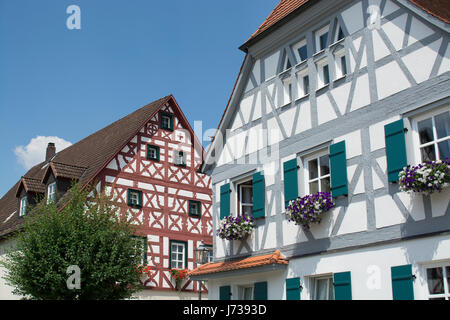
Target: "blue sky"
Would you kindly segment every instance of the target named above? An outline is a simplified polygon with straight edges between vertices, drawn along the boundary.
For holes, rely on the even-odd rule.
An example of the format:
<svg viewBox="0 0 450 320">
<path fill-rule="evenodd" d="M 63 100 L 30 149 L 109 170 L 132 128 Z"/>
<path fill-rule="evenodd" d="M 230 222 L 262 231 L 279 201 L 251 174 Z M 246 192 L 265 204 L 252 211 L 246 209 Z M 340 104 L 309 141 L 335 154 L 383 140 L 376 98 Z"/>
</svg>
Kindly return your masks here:
<svg viewBox="0 0 450 320">
<path fill-rule="evenodd" d="M 56 137 L 74 143 L 152 101 L 172 93 L 192 125 L 195 120 L 203 120 L 203 129 L 216 128 L 229 97 L 245 54 L 238 49 L 261 24 L 278 2 L 277 0 L 232 0 L 222 1 L 200 0 L 189 1 L 185 0 L 158 1 L 148 0 L 119 1 L 94 0 L 0 0 L 0 127 L 2 156 L 0 160 L 0 198 L 26 171 L 22 156 L 30 156 L 39 139 L 31 140 L 37 137 Z M 68 30 L 66 21 L 70 15 L 65 12 L 69 5 L 78 5 L 81 10 L 81 30 Z"/>
</svg>

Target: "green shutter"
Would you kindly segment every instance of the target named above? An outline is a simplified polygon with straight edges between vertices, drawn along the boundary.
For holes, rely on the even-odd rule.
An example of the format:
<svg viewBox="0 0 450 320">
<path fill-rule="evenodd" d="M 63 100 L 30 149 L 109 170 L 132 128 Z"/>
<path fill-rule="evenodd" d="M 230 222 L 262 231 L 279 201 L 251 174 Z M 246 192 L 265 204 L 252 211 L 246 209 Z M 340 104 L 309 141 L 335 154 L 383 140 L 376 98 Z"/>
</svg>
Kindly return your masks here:
<svg viewBox="0 0 450 320">
<path fill-rule="evenodd" d="M 230 188 L 230 184 L 226 184 L 220 187 L 220 218 L 221 220 L 226 217 L 230 215 L 230 192 L 231 194 Z"/>
<path fill-rule="evenodd" d="M 398 175 L 400 171 L 402 171 L 405 166 L 407 166 L 406 145 L 405 140 L 405 130 L 403 120 L 401 119 L 385 126 L 385 132 L 386 154 L 387 159 L 388 181 L 390 182 L 394 182 L 399 180 Z"/>
<path fill-rule="evenodd" d="M 343 195 L 348 195 L 347 169 L 346 158 L 346 152 L 345 141 L 344 141 L 334 144 L 329 147 L 330 166 L 331 174 L 331 192 L 333 197 L 337 197 Z"/>
<path fill-rule="evenodd" d="M 405 265 L 401 266 L 391 267 L 392 285 L 393 296 L 393 300 L 414 300 L 413 278 L 412 269 L 412 265 Z"/>
<path fill-rule="evenodd" d="M 231 287 L 229 286 L 221 286 L 219 289 L 219 293 L 220 295 L 219 299 L 222 300 L 231 300 Z"/>
<path fill-rule="evenodd" d="M 300 278 L 292 278 L 290 279 L 286 279 L 286 300 L 300 300 L 301 298 L 301 289 Z"/>
<path fill-rule="evenodd" d="M 256 218 L 260 218 L 265 217 L 265 181 L 263 172 L 258 172 L 253 175 L 253 217 Z"/>
<path fill-rule="evenodd" d="M 267 282 L 263 281 L 265 282 L 262 282 L 254 283 L 254 300 L 267 300 Z"/>
<path fill-rule="evenodd" d="M 285 205 L 286 208 L 289 204 L 289 201 L 294 200 L 298 197 L 298 187 L 297 168 L 298 170 L 297 162 L 296 158 L 286 162 L 283 164 L 284 168 L 284 187 Z"/>
<path fill-rule="evenodd" d="M 352 300 L 351 279 L 351 273 L 349 272 L 344 272 L 342 273 L 338 273 L 334 274 L 334 280 L 333 278 L 334 286 L 335 300 Z"/>
</svg>

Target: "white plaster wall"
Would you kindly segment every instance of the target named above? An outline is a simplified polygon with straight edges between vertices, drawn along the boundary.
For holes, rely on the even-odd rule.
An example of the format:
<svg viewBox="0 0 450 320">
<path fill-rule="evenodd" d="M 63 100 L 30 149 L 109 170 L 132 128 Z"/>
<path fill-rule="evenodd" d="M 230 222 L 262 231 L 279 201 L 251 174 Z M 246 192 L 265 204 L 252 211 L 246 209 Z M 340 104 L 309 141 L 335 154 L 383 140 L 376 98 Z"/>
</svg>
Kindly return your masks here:
<svg viewBox="0 0 450 320">
<path fill-rule="evenodd" d="M 405 241 L 387 245 L 373 246 L 355 250 L 290 259 L 288 268 L 283 271 L 256 273 L 211 280 L 208 281 L 209 289 L 209 299 L 214 300 L 219 299 L 219 287 L 225 285 L 232 285 L 232 300 L 238 299 L 237 291 L 238 285 L 251 285 L 256 282 L 268 281 L 268 300 L 286 300 L 285 289 L 285 278 L 300 277 L 303 288 L 301 295 L 302 301 L 311 299 L 312 286 L 310 281 L 311 277 L 342 272 L 351 272 L 352 296 L 354 300 L 392 300 L 392 290 L 391 267 L 403 265 L 412 264 L 414 273 L 417 278 L 414 282 L 414 294 L 416 300 L 426 299 L 425 265 L 435 261 L 450 261 L 450 235 L 437 236 Z"/>
<path fill-rule="evenodd" d="M 18 300 L 22 298 L 21 296 L 15 295 L 12 293 L 13 289 L 14 288 L 6 284 L 6 280 L 3 277 L 7 274 L 7 270 L 4 268 L 0 266 L 0 300 Z M 6 257 L 6 253 L 13 248 L 14 248 L 15 244 L 15 240 L 13 239 L 9 239 L 11 240 L 4 240 L 0 241 L 0 260 L 4 260 Z"/>
</svg>

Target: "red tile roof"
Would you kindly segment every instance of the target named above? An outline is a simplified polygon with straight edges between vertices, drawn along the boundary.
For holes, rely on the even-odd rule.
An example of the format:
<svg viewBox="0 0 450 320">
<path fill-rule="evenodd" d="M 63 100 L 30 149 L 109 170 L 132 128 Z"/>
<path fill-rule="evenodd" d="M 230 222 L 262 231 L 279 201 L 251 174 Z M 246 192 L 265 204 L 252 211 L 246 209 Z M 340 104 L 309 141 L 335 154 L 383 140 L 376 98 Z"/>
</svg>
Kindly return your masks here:
<svg viewBox="0 0 450 320">
<path fill-rule="evenodd" d="M 309 4 L 313 4 L 316 0 L 281 0 L 280 2 L 256 31 L 246 42 L 241 48 L 242 49 L 252 40 L 265 31 L 269 29 L 295 11 L 300 8 Z M 447 23 L 450 23 L 450 0 L 408 0 L 421 9 L 441 20 Z"/>
<path fill-rule="evenodd" d="M 281 254 L 279 250 L 274 251 L 276 252 L 270 254 L 245 258 L 240 260 L 215 263 L 209 263 L 202 265 L 196 269 L 190 272 L 190 276 L 196 276 L 209 274 L 242 269 L 252 268 L 275 264 L 284 265 L 288 265 L 288 260 L 284 258 Z"/>
</svg>

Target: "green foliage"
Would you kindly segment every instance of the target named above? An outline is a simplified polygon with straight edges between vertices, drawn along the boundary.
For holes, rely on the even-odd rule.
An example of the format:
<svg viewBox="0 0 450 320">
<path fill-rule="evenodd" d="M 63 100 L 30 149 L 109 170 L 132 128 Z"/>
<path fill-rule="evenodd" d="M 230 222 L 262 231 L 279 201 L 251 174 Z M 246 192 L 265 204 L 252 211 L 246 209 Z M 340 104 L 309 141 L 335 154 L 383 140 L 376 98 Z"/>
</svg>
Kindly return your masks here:
<svg viewBox="0 0 450 320">
<path fill-rule="evenodd" d="M 43 200 L 26 216 L 25 227 L 18 235 L 16 250 L 8 253 L 6 259 L 2 264 L 7 270 L 5 278 L 8 284 L 15 288 L 14 293 L 32 299 L 121 299 L 128 298 L 140 288 L 137 267 L 141 263 L 142 251 L 142 243 L 137 243 L 132 237 L 135 230 L 119 213 L 119 207 L 104 195 L 88 196 L 92 188 L 82 189 L 79 184 L 74 184 L 70 191 L 70 196 L 62 208 L 53 203 L 47 205 Z M 67 273 L 67 268 L 72 265 L 79 266 L 81 273 L 81 289 L 68 289 L 67 282 L 72 273 Z"/>
</svg>

